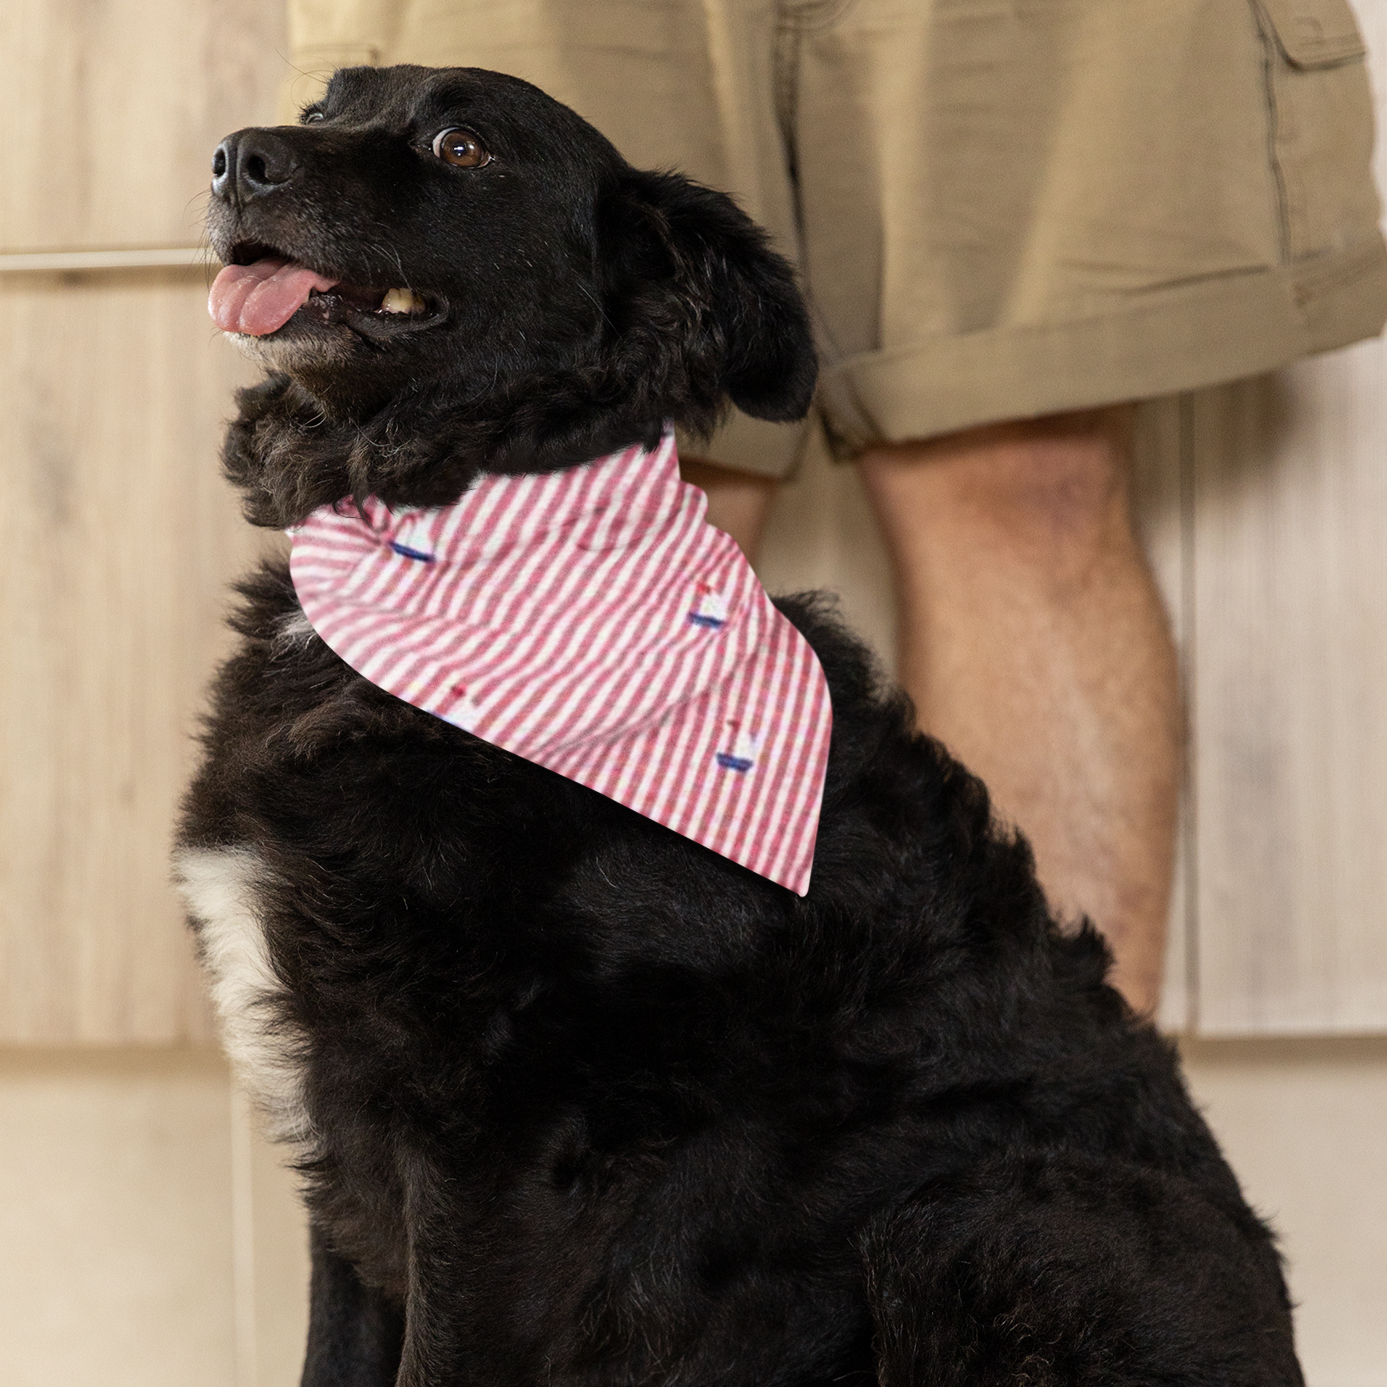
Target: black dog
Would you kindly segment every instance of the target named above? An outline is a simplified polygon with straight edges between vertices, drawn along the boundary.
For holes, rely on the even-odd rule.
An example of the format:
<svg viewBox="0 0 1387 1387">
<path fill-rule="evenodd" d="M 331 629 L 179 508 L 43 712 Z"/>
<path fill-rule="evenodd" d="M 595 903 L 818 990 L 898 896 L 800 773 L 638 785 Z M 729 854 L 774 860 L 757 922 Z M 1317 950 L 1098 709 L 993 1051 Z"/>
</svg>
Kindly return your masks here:
<svg viewBox="0 0 1387 1387">
<path fill-rule="evenodd" d="M 285 1139 L 300 1143 L 314 1234 L 309 1387 L 445 1384 L 970 1384 L 1269 1387 L 1300 1383 L 1279 1259 L 1183 1090 L 1172 1051 L 1103 982 L 1108 956 L 1092 929 L 1062 934 L 1048 916 L 1025 843 L 996 829 L 982 785 L 912 727 L 905 699 L 879 686 L 862 651 L 811 598 L 780 604 L 817 649 L 833 692 L 833 741 L 811 890 L 803 900 L 604 798 L 396 700 L 352 672 L 306 625 L 284 566 L 269 565 L 243 585 L 242 648 L 219 675 L 202 771 L 187 800 L 177 866 L 235 1056 Z M 659 432 L 666 418 L 705 429 L 728 400 L 765 419 L 802 416 L 816 377 L 809 329 L 790 271 L 728 199 L 679 177 L 634 171 L 594 129 L 529 85 L 490 72 L 407 68 L 342 71 L 299 128 L 239 131 L 218 149 L 210 234 L 222 259 L 326 282 L 280 327 L 245 339 L 274 370 L 241 398 L 225 458 L 253 522 L 281 528 L 348 494 L 412 506 L 452 503 L 481 472 L 566 468 Z"/>
</svg>

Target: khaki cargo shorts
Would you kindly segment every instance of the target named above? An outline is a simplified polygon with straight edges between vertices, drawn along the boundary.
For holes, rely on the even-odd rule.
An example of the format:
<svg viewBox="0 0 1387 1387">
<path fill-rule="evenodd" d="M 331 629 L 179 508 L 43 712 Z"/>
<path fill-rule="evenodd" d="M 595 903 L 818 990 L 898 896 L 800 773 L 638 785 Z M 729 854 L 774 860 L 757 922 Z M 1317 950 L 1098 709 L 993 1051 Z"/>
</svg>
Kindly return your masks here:
<svg viewBox="0 0 1387 1387">
<path fill-rule="evenodd" d="M 843 457 L 875 442 L 927 437 L 978 424 L 1144 398 L 1245 376 L 1378 333 L 1387 315 L 1387 265 L 1369 167 L 1373 129 L 1362 42 L 1346 0 L 290 0 L 290 38 L 301 100 L 313 94 L 313 77 L 341 64 L 409 62 L 487 67 L 526 77 L 588 118 L 637 166 L 678 169 L 734 195 L 800 265 L 817 320 L 824 366 L 815 419 L 805 426 L 773 425 L 736 416 L 701 454 L 724 464 L 774 476 L 789 473 L 816 426 Z"/>
</svg>

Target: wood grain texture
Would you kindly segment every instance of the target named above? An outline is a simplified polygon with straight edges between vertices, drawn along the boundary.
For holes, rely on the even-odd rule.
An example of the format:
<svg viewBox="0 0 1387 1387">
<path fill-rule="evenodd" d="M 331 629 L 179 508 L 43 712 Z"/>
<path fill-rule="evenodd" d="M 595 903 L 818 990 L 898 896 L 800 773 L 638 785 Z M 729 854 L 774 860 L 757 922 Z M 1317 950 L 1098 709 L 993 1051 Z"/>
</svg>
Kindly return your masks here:
<svg viewBox="0 0 1387 1387">
<path fill-rule="evenodd" d="M 1387 354 L 1379 340 L 1298 365 L 1276 375 L 1191 396 L 1192 511 L 1186 543 L 1195 820 L 1191 866 L 1195 924 L 1190 967 L 1197 976 L 1196 1033 L 1214 1036 L 1387 1031 L 1387 620 L 1387 410 L 1382 403 Z M 1355 0 L 1380 113 L 1375 175 L 1387 186 L 1387 0 Z"/>
<path fill-rule="evenodd" d="M 185 244 L 198 242 L 210 159 L 217 142 L 233 129 L 274 119 L 276 90 L 283 80 L 284 22 L 281 6 L 264 0 L 48 0 L 0 5 L 0 111 L 6 136 L 0 143 L 0 252 Z"/>
<path fill-rule="evenodd" d="M 1262 378 L 1199 394 L 1194 407 L 1195 485 L 1194 576 L 1199 1033 L 1209 1035 L 1361 1032 L 1387 1029 L 1387 535 L 1387 416 L 1381 389 L 1387 354 L 1375 341 Z"/>
<path fill-rule="evenodd" d="M 0 434 L 8 481 L 0 494 L 0 581 L 7 598 L 0 612 L 0 880 L 0 1042 L 163 1043 L 208 1037 L 201 983 L 167 879 L 167 849 L 175 807 L 192 765 L 192 720 L 223 636 L 227 580 L 248 563 L 254 538 L 218 473 L 217 448 L 233 382 L 249 373 L 205 318 L 205 281 L 199 272 L 166 271 L 0 282 L 0 311 L 7 325 L 0 360 L 6 392 Z"/>
<path fill-rule="evenodd" d="M 0 350 L 0 433 L 10 474 L 3 494 L 4 655 L 0 657 L 0 1039 L 28 1043 L 156 1043 L 205 1038 L 208 1023 L 163 866 L 170 816 L 191 759 L 186 734 L 218 642 L 224 580 L 243 563 L 251 541 L 215 474 L 216 437 L 239 366 L 206 325 L 198 273 L 156 271 L 118 275 L 5 277 L 0 296 L 9 331 Z M 1136 508 L 1189 672 L 1194 730 L 1192 804 L 1175 903 L 1164 1022 L 1212 1035 L 1387 1030 L 1387 718 L 1387 496 L 1382 347 L 1372 343 L 1264 380 L 1141 407 Z M 58 0 L 0 7 L 1 252 L 178 244 L 195 239 L 210 151 L 224 132 L 271 118 L 284 74 L 281 6 L 262 0 Z M 893 640 L 889 572 L 853 473 L 814 458 L 778 501 L 761 567 L 771 587 L 838 586 L 850 618 L 885 656 Z M 1387 55 L 1387 2 L 1359 5 L 1373 51 Z"/>
<path fill-rule="evenodd" d="M 205 315 L 206 277 L 201 271 L 152 270 L 88 275 L 6 275 L 0 285 L 7 332 L 0 350 L 0 432 L 9 473 L 3 495 L 4 646 L 0 666 L 0 869 L 0 1040 L 30 1043 L 157 1043 L 207 1038 L 208 1023 L 184 931 L 165 878 L 172 811 L 191 762 L 189 727 L 219 640 L 224 582 L 244 560 L 249 535 L 217 475 L 216 447 L 233 380 L 248 374 L 216 337 Z M 87 250 L 196 242 L 212 149 L 232 129 L 272 119 L 283 68 L 283 8 L 263 0 L 56 0 L 0 7 L 0 187 L 0 251 Z"/>
</svg>

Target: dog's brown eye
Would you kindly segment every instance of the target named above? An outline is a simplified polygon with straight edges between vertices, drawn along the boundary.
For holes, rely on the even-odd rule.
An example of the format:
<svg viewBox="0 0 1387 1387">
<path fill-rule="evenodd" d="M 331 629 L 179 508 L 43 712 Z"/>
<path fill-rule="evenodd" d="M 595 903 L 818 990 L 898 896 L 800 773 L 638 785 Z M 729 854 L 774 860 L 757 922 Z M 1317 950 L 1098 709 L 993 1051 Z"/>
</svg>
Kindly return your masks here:
<svg viewBox="0 0 1387 1387">
<path fill-rule="evenodd" d="M 454 128 L 443 131 L 435 137 L 432 148 L 434 154 L 453 166 L 467 168 L 481 167 L 490 162 L 491 155 L 472 132 L 462 129 Z"/>
</svg>

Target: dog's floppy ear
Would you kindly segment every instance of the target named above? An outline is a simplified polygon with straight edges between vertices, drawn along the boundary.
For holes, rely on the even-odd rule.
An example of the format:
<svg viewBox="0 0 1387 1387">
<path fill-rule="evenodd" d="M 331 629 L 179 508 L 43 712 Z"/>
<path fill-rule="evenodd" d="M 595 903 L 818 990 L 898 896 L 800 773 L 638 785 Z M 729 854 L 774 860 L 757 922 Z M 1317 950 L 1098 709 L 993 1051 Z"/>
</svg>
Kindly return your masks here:
<svg viewBox="0 0 1387 1387">
<path fill-rule="evenodd" d="M 696 428 L 709 429 L 727 398 L 748 415 L 777 422 L 802 418 L 810 406 L 817 375 L 817 361 L 808 314 L 789 263 L 771 248 L 766 234 L 726 196 L 679 175 L 628 170 L 602 208 L 602 257 L 607 277 L 606 312 L 618 335 L 662 375 L 675 417 Z"/>
</svg>

